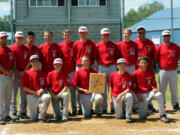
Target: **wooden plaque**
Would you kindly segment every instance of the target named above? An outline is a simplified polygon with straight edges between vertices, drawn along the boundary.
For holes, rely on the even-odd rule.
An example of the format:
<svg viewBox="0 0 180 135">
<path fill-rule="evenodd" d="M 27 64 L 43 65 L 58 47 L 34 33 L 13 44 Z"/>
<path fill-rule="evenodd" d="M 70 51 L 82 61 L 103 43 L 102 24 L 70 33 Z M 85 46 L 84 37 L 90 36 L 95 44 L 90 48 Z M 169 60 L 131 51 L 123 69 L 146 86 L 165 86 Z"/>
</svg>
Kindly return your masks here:
<svg viewBox="0 0 180 135">
<path fill-rule="evenodd" d="M 104 93 L 105 90 L 106 76 L 105 74 L 94 73 L 90 73 L 90 74 L 89 89 L 91 93 Z"/>
</svg>

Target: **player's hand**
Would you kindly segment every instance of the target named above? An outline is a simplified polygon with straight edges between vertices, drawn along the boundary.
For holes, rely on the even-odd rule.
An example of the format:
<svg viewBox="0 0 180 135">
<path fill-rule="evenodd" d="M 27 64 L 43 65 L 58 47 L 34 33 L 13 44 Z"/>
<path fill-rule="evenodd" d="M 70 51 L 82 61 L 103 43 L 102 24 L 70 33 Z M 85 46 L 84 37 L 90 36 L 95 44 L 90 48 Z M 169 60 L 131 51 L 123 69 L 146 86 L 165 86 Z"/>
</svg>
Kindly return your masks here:
<svg viewBox="0 0 180 135">
<path fill-rule="evenodd" d="M 19 73 L 19 77 L 22 78 L 24 73 L 24 71 L 23 71 Z"/>
<path fill-rule="evenodd" d="M 40 97 L 44 92 L 44 89 L 40 89 L 36 92 L 36 96 Z"/>
<path fill-rule="evenodd" d="M 114 100 L 110 99 L 109 104 L 111 107 L 113 105 L 113 101 Z"/>
<path fill-rule="evenodd" d="M 84 92 L 86 94 L 91 94 L 90 91 L 85 89 Z"/>
<path fill-rule="evenodd" d="M 144 101 L 143 97 L 139 94 L 138 93 L 137 98 L 139 102 L 143 102 Z"/>
<path fill-rule="evenodd" d="M 14 71 L 10 70 L 7 72 L 7 76 L 10 78 L 14 77 L 13 76 L 13 72 Z"/>
<path fill-rule="evenodd" d="M 122 94 L 120 94 L 116 97 L 116 101 L 118 104 L 121 99 L 122 97 Z"/>
<path fill-rule="evenodd" d="M 157 88 L 154 88 L 153 91 L 154 93 L 158 92 Z"/>
</svg>

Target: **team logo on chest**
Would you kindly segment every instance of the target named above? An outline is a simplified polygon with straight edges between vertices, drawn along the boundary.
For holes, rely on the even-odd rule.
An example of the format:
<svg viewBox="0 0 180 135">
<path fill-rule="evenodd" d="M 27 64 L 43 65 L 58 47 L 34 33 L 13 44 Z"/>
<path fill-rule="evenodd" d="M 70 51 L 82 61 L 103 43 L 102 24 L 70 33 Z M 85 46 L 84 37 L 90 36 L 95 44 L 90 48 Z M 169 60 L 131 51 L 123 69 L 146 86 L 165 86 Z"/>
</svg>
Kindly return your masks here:
<svg viewBox="0 0 180 135">
<path fill-rule="evenodd" d="M 91 46 L 87 46 L 86 48 L 86 52 L 89 53 L 91 53 L 91 49 L 92 47 Z"/>
<path fill-rule="evenodd" d="M 147 78 L 148 85 L 151 85 L 151 77 L 147 77 L 146 80 Z"/>
<path fill-rule="evenodd" d="M 10 52 L 7 54 L 9 55 L 9 59 L 12 60 L 13 58 L 13 54 L 14 53 Z"/>
<path fill-rule="evenodd" d="M 114 48 L 109 48 L 110 54 L 111 55 L 115 54 L 114 53 Z"/>
<path fill-rule="evenodd" d="M 132 49 L 130 49 L 130 55 L 135 55 L 135 51 L 132 47 Z"/>
<path fill-rule="evenodd" d="M 176 50 L 171 50 L 171 53 L 172 57 L 175 57 Z"/>
<path fill-rule="evenodd" d="M 70 49 L 70 55 L 74 54 L 73 53 L 73 51 L 71 47 Z"/>
<path fill-rule="evenodd" d="M 126 88 L 126 81 L 123 81 L 122 87 L 123 89 Z"/>
<path fill-rule="evenodd" d="M 45 83 L 45 78 L 40 78 L 40 85 L 44 85 Z"/>
<path fill-rule="evenodd" d="M 56 50 L 52 50 L 52 56 L 55 57 L 56 57 L 57 50 L 56 52 Z"/>
<path fill-rule="evenodd" d="M 24 52 L 24 59 L 27 59 L 28 52 Z"/>
<path fill-rule="evenodd" d="M 63 80 L 60 80 L 59 83 L 59 84 L 61 88 L 63 84 Z"/>
<path fill-rule="evenodd" d="M 147 46 L 148 53 L 149 52 L 151 51 L 151 48 Z"/>
</svg>

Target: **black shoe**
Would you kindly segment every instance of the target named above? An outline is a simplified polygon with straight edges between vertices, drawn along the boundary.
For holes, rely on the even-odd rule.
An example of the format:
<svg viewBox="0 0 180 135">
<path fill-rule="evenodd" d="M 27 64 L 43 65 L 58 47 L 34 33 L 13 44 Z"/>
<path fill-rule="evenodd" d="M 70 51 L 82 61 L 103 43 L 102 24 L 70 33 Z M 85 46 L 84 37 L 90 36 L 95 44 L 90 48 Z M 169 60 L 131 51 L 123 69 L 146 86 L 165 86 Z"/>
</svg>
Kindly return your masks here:
<svg viewBox="0 0 180 135">
<path fill-rule="evenodd" d="M 157 112 L 153 106 L 154 105 L 148 105 L 148 110 L 152 112 L 152 113 L 156 113 Z"/>
<path fill-rule="evenodd" d="M 111 109 L 111 114 L 115 114 L 115 110 L 113 109 Z"/>
<path fill-rule="evenodd" d="M 21 113 L 20 116 L 21 119 L 29 119 L 29 117 L 25 114 L 27 113 Z"/>
<path fill-rule="evenodd" d="M 179 103 L 177 103 L 173 106 L 173 110 L 176 111 L 174 112 L 179 111 L 180 107 L 179 109 Z"/>
<path fill-rule="evenodd" d="M 73 116 L 77 115 L 76 111 L 73 111 L 72 113 L 72 117 Z"/>
<path fill-rule="evenodd" d="M 97 117 L 101 117 L 102 115 L 102 113 L 97 113 L 96 115 Z"/>
<path fill-rule="evenodd" d="M 165 123 L 169 123 L 170 122 L 168 118 L 167 119 L 166 115 L 162 115 L 164 116 L 161 116 L 160 121 Z"/>
<path fill-rule="evenodd" d="M 51 121 L 49 119 L 45 118 L 41 119 L 38 120 L 41 121 L 44 123 L 50 123 Z"/>
<path fill-rule="evenodd" d="M 91 113 L 92 115 L 95 114 L 94 110 L 92 109 L 91 108 Z"/>
<path fill-rule="evenodd" d="M 5 120 L 0 120 L 0 125 L 5 125 L 6 124 Z"/>
<path fill-rule="evenodd" d="M 12 117 L 12 122 L 14 122 L 18 120 L 19 120 L 19 116 L 15 113 L 13 113 L 11 119 Z"/>
<path fill-rule="evenodd" d="M 78 115 L 82 115 L 82 110 L 80 108 L 78 111 Z"/>
<path fill-rule="evenodd" d="M 10 116 L 6 116 L 5 119 L 6 122 L 8 122 L 12 121 L 12 118 Z"/>
<path fill-rule="evenodd" d="M 103 114 L 107 114 L 107 110 L 103 110 Z"/>
<path fill-rule="evenodd" d="M 63 118 L 62 121 L 63 122 L 67 122 L 69 120 L 67 118 Z"/>
</svg>

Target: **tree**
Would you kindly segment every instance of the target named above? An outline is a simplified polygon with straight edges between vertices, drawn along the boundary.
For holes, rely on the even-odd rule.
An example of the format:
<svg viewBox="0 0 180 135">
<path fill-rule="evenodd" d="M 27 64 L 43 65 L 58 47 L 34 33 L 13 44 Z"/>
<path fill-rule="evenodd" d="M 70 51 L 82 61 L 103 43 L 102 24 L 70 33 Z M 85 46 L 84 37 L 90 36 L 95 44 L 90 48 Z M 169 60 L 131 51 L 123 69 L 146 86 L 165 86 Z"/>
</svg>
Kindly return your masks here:
<svg viewBox="0 0 180 135">
<path fill-rule="evenodd" d="M 125 26 L 126 28 L 131 26 L 142 20 L 151 15 L 155 13 L 160 10 L 163 10 L 164 8 L 164 7 L 163 3 L 156 1 L 152 2 L 154 3 L 147 3 L 139 7 L 137 11 L 133 9 L 130 9 L 127 13 L 125 17 Z"/>
<path fill-rule="evenodd" d="M 10 24 L 10 15 L 2 17 L 0 17 L 0 31 L 11 31 Z"/>
</svg>

